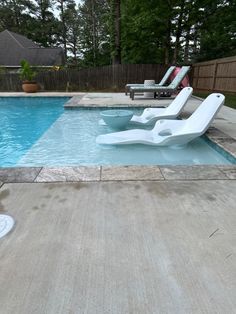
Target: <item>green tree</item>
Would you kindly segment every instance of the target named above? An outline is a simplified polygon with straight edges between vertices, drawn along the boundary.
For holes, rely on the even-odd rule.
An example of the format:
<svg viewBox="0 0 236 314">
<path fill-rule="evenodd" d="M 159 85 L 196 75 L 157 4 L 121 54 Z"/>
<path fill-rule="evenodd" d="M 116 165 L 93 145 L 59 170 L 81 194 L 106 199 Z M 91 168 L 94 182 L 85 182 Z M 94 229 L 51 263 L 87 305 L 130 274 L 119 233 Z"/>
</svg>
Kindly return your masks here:
<svg viewBox="0 0 236 314">
<path fill-rule="evenodd" d="M 85 66 L 97 66 L 106 64 L 110 64 L 111 60 L 110 41 L 109 24 L 109 20 L 110 8 L 109 3 L 105 0 L 85 0 L 79 7 L 80 16 L 81 34 L 80 43 L 81 51 L 80 51 L 84 59 L 83 64 Z"/>
<path fill-rule="evenodd" d="M 30 29 L 30 33 L 29 36 L 37 42 L 42 44 L 42 46 L 47 47 L 51 46 L 56 44 L 57 37 L 59 33 L 59 24 L 58 19 L 54 16 L 53 9 L 53 4 L 52 0 L 34 0 L 35 4 L 33 12 L 34 20 L 31 25 Z"/>
<path fill-rule="evenodd" d="M 30 14 L 31 14 L 34 7 L 33 1 L 29 0 L 1 0 L 0 3 L 0 26 L 1 30 L 7 29 L 12 31 L 19 32 L 24 34 L 27 30 L 28 27 L 32 21 L 32 18 Z"/>
<path fill-rule="evenodd" d="M 158 1 L 154 0 L 147 1 L 143 0 L 137 1 L 127 0 L 127 2 L 122 4 L 122 15 L 121 24 L 122 34 L 121 38 L 122 48 L 122 60 L 127 63 L 159 63 L 163 62 L 168 63 L 171 55 L 171 41 L 172 19 L 173 13 L 171 0 L 162 0 Z"/>
<path fill-rule="evenodd" d="M 77 65 L 78 63 L 78 58 L 80 47 L 80 33 L 81 35 L 80 19 L 79 12 L 77 8 L 75 3 L 73 3 L 68 5 L 64 12 L 65 21 L 66 37 L 66 43 L 68 54 L 68 59 L 72 64 Z"/>
<path fill-rule="evenodd" d="M 59 11 L 60 21 L 60 26 L 61 36 L 60 36 L 64 51 L 66 57 L 66 59 L 68 54 L 67 49 L 67 32 L 66 13 L 67 10 L 67 16 L 68 14 L 68 7 L 75 6 L 75 4 L 74 0 L 55 0 L 56 7 Z"/>
<path fill-rule="evenodd" d="M 111 24 L 111 28 L 110 26 L 111 34 L 111 44 L 113 48 L 113 64 L 120 64 L 121 62 L 121 1 L 119 0 L 112 0 L 111 2 L 110 0 Z"/>
<path fill-rule="evenodd" d="M 201 26 L 200 32 L 199 47 L 199 52 L 195 59 L 199 61 L 231 56 L 236 54 L 236 1 L 234 0 L 228 1 L 224 0 L 212 2 L 205 7 L 206 14 Z"/>
</svg>

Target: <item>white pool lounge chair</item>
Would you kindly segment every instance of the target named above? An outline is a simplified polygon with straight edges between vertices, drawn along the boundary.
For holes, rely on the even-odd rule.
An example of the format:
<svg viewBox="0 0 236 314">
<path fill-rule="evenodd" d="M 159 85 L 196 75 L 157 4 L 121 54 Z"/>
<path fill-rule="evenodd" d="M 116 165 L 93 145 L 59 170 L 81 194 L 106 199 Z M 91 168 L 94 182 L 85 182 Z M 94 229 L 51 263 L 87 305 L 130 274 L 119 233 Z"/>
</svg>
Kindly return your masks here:
<svg viewBox="0 0 236 314">
<path fill-rule="evenodd" d="M 154 97 L 156 97 L 156 93 L 160 98 L 160 94 L 164 92 L 166 92 L 172 94 L 176 91 L 184 78 L 187 74 L 190 69 L 190 66 L 183 66 L 174 79 L 168 86 L 143 86 L 137 87 L 139 86 L 130 87 L 130 96 L 132 99 L 133 101 L 135 94 L 135 93 L 144 92 L 153 92 L 155 93 Z"/>
<path fill-rule="evenodd" d="M 130 123 L 138 125 L 149 125 L 154 124 L 157 120 L 164 119 L 175 119 L 180 113 L 182 111 L 188 100 L 191 96 L 193 91 L 193 87 L 185 87 L 175 98 L 168 107 L 164 108 L 146 108 L 140 116 L 136 115 L 134 115 L 131 119 Z"/>
<path fill-rule="evenodd" d="M 181 112 L 186 104 L 188 100 L 191 96 L 193 91 L 193 87 L 185 87 L 175 98 L 168 107 L 164 108 L 146 108 L 141 115 L 134 115 L 131 119 L 129 123 L 129 124 L 140 125 L 146 126 L 154 124 L 157 120 L 164 119 L 175 119 Z M 102 118 L 100 121 L 99 119 L 99 125 L 106 125 L 106 124 Z"/>
<path fill-rule="evenodd" d="M 157 84 L 155 84 L 155 87 L 159 86 L 163 86 L 167 81 L 170 76 L 175 69 L 176 68 L 175 66 L 171 66 L 166 72 L 161 81 Z M 126 84 L 125 89 L 125 94 L 127 95 L 130 89 L 130 87 L 144 87 L 144 84 Z"/>
<path fill-rule="evenodd" d="M 136 129 L 125 131 L 112 133 L 98 136 L 96 142 L 99 144 L 122 145 L 127 144 L 143 144 L 161 146 L 183 145 L 204 134 L 214 119 L 223 104 L 225 99 L 224 95 L 217 93 L 213 93 L 207 97 L 188 119 L 184 120 L 160 120 L 156 122 L 155 127 L 151 130 Z"/>
</svg>

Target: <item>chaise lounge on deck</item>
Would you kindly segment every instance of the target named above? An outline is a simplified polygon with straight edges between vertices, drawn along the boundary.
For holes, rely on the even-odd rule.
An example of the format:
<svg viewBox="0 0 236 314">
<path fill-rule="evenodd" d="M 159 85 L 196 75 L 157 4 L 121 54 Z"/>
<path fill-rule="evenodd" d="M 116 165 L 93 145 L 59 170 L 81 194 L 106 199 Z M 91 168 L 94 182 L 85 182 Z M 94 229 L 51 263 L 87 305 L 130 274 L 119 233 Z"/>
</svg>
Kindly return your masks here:
<svg viewBox="0 0 236 314">
<path fill-rule="evenodd" d="M 162 79 L 159 83 L 154 85 L 156 87 L 160 86 L 164 86 L 169 78 L 171 74 L 172 74 L 176 67 L 175 66 L 171 66 L 166 72 Z M 130 90 L 131 87 L 139 87 L 141 88 L 146 86 L 143 84 L 126 84 L 125 89 L 125 94 L 127 95 Z"/>
<path fill-rule="evenodd" d="M 130 87 L 130 97 L 133 101 L 134 99 L 135 93 L 146 92 L 152 92 L 154 93 L 154 97 L 155 99 L 157 95 L 159 99 L 161 94 L 161 93 L 166 92 L 172 94 L 176 91 L 184 78 L 187 74 L 190 69 L 190 66 L 183 66 L 172 82 L 167 86 L 136 86 Z"/>
</svg>

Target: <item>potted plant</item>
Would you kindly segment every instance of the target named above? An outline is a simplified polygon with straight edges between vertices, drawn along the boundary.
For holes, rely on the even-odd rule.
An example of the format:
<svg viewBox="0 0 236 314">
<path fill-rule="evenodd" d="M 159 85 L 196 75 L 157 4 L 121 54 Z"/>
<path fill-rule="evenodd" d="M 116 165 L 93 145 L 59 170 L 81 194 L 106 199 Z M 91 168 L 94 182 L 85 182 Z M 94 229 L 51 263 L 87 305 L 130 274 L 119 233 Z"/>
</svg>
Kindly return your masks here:
<svg viewBox="0 0 236 314">
<path fill-rule="evenodd" d="M 33 70 L 29 63 L 25 60 L 22 60 L 20 64 L 21 64 L 20 75 L 21 80 L 22 78 L 22 88 L 24 92 L 29 93 L 33 93 L 38 91 L 38 86 L 37 82 L 33 80 L 35 78 L 36 74 L 35 70 L 34 72 Z"/>
</svg>

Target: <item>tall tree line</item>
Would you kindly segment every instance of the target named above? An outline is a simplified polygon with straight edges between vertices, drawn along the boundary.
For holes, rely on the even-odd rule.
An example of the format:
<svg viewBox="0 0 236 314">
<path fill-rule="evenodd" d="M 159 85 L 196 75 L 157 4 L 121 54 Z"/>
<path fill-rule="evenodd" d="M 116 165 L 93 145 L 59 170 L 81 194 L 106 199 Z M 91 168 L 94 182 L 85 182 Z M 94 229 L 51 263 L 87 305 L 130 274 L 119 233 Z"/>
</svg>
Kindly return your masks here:
<svg viewBox="0 0 236 314">
<path fill-rule="evenodd" d="M 106 0 L 81 0 L 79 4 L 72 0 L 0 0 L 0 31 L 7 29 L 24 35 L 45 47 L 52 46 L 62 46 L 65 52 L 68 64 L 81 67 L 125 63 L 186 63 L 236 55 L 236 0 Z"/>
</svg>

